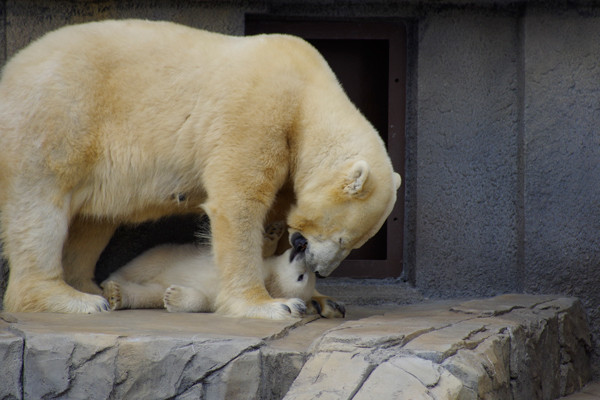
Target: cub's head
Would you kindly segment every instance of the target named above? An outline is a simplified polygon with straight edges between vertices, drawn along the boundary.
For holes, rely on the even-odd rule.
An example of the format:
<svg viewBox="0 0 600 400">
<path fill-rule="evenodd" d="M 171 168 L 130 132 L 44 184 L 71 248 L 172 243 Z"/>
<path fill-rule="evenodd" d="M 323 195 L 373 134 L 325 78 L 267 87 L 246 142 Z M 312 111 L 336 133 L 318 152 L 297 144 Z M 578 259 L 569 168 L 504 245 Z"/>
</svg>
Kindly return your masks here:
<svg viewBox="0 0 600 400">
<path fill-rule="evenodd" d="M 379 230 L 392 210 L 396 200 L 396 192 L 401 182 L 400 176 L 392 170 L 389 161 L 371 165 L 363 160 L 347 162 L 338 173 L 309 183 L 303 188 L 303 192 L 298 194 L 297 202 L 290 212 L 288 219 L 290 242 L 294 253 L 304 253 L 307 266 L 319 276 L 328 276 L 352 250 L 360 247 Z"/>
<path fill-rule="evenodd" d="M 268 265 L 268 273 L 265 279 L 265 286 L 272 297 L 279 298 L 299 298 L 307 302 L 309 302 L 314 292 L 316 279 L 315 274 L 307 266 L 304 253 L 295 252 L 293 249 L 289 249 L 282 254 L 265 259 L 265 265 Z"/>
</svg>

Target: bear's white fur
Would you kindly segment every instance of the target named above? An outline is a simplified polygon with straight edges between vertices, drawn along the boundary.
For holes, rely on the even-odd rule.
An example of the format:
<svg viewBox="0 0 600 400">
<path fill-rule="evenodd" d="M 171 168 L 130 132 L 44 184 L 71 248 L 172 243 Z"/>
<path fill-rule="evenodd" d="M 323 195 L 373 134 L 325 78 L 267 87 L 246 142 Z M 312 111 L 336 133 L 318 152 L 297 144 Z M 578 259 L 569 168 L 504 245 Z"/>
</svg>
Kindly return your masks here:
<svg viewBox="0 0 600 400">
<path fill-rule="evenodd" d="M 170 312 L 213 312 L 220 285 L 219 273 L 209 244 L 165 244 L 146 251 L 109 276 L 101 285 L 104 297 L 108 299 L 112 310 L 127 308 L 165 308 Z M 261 276 L 270 295 L 274 297 L 299 298 L 306 303 L 309 313 L 318 313 L 325 317 L 343 317 L 345 312 L 344 306 L 330 299 L 322 304 L 316 304 L 310 301 L 315 292 L 315 274 L 307 268 L 303 252 L 297 252 L 292 258 L 292 250 L 288 249 L 280 256 L 267 256 L 261 266 Z M 285 230 L 284 223 L 276 223 L 266 229 L 263 253 L 273 253 L 277 242 Z M 293 317 L 301 317 L 305 309 L 290 310 Z"/>
<path fill-rule="evenodd" d="M 377 132 L 348 99 L 324 59 L 309 44 L 295 37 L 280 35 L 236 37 L 211 33 L 166 22 L 127 20 L 84 24 L 62 28 L 39 39 L 13 57 L 4 68 L 0 85 L 0 221 L 4 251 L 11 270 L 4 302 L 5 311 L 96 312 L 109 306 L 91 280 L 96 259 L 119 224 L 134 223 L 177 213 L 207 213 L 211 221 L 215 259 L 223 280 L 216 304 L 217 311 L 234 316 L 285 318 L 298 303 L 298 299 L 270 298 L 260 274 L 262 231 L 265 222 L 285 218 L 291 234 L 299 233 L 309 241 L 305 257 L 310 268 L 326 277 L 352 249 L 360 246 L 380 228 L 393 207 L 400 182 Z"/>
</svg>

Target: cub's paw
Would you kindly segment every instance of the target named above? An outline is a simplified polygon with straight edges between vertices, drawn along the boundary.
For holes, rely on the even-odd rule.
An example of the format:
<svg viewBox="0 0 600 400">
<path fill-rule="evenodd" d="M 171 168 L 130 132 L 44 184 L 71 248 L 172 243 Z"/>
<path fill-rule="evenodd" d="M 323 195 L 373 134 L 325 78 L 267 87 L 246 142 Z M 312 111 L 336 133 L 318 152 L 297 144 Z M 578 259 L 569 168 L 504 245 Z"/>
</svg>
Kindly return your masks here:
<svg viewBox="0 0 600 400">
<path fill-rule="evenodd" d="M 337 302 L 329 297 L 324 296 L 312 297 L 308 305 L 308 313 L 313 314 L 318 314 L 322 317 L 327 318 L 344 318 L 346 313 L 345 307 L 342 302 Z"/>
<path fill-rule="evenodd" d="M 103 292 L 103 296 L 108 300 L 111 310 L 118 310 L 123 308 L 122 300 L 121 287 L 117 282 L 113 281 L 108 281 L 102 284 Z"/>
<path fill-rule="evenodd" d="M 185 297 L 183 287 L 175 285 L 172 285 L 166 289 L 163 298 L 164 306 L 168 312 L 179 312 L 186 311 L 183 309 L 184 297 Z"/>
<path fill-rule="evenodd" d="M 276 299 L 258 304 L 254 305 L 249 305 L 244 303 L 230 304 L 225 308 L 218 309 L 220 313 L 232 316 L 265 319 L 281 320 L 293 318 L 302 318 L 306 312 L 306 306 L 303 300 L 296 298 L 290 299 Z"/>
<path fill-rule="evenodd" d="M 176 285 L 171 285 L 165 292 L 163 298 L 164 306 L 168 312 L 204 312 L 211 311 L 208 298 L 204 292 L 193 288 Z"/>
<path fill-rule="evenodd" d="M 280 239 L 284 232 L 286 228 L 286 224 L 282 221 L 277 221 L 267 226 L 263 234 L 263 249 L 262 253 L 264 258 L 269 257 L 275 254 Z"/>
<path fill-rule="evenodd" d="M 283 234 L 286 227 L 286 223 L 282 221 L 278 221 L 268 225 L 265 229 L 264 235 L 263 236 L 265 240 L 278 241 Z"/>
</svg>

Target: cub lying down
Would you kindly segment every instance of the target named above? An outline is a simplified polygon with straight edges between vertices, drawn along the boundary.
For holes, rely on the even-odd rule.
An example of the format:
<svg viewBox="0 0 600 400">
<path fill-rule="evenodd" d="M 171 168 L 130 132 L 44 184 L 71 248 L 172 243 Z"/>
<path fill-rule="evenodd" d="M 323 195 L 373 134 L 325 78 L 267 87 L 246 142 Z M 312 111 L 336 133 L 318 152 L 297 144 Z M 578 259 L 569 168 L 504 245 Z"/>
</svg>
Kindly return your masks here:
<svg viewBox="0 0 600 400">
<path fill-rule="evenodd" d="M 216 300 L 220 287 L 220 279 L 211 246 L 190 244 L 181 245 L 167 244 L 148 250 L 109 276 L 100 284 L 112 310 L 130 308 L 165 308 L 170 312 L 214 312 L 216 308 Z M 343 305 L 318 293 L 315 288 L 315 275 L 306 265 L 304 252 L 296 248 L 290 249 L 278 256 L 273 256 L 277 244 L 285 229 L 284 223 L 274 223 L 268 227 L 264 236 L 263 252 L 264 260 L 261 269 L 262 278 L 271 297 L 298 298 L 307 304 L 307 308 L 290 310 L 293 317 L 299 317 L 304 313 L 317 314 L 327 318 L 345 317 L 345 309 Z"/>
</svg>

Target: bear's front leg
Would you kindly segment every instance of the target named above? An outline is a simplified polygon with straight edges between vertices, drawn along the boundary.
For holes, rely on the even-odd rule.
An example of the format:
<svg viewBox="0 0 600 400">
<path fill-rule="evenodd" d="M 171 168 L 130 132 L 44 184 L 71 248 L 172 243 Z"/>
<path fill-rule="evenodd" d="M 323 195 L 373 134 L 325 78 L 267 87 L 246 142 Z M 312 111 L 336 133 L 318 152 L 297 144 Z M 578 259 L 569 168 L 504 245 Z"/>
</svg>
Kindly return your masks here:
<svg viewBox="0 0 600 400">
<path fill-rule="evenodd" d="M 280 126 L 271 119 L 256 117 L 253 108 L 242 107 L 228 120 L 227 129 L 232 126 L 245 127 L 245 131 L 223 131 L 213 149 L 203 173 L 203 182 L 207 195 L 207 202 L 202 205 L 210 219 L 215 260 L 220 273 L 221 284 L 216 303 L 216 312 L 233 316 L 273 319 L 300 317 L 305 311 L 305 303 L 300 299 L 273 299 L 266 290 L 262 274 L 263 227 L 269 210 L 274 206 L 277 194 L 289 177 L 290 156 L 288 138 L 286 134 L 287 127 Z M 251 114 L 244 115 L 244 109 L 253 110 Z M 237 125 L 232 122 L 239 118 Z"/>
<path fill-rule="evenodd" d="M 4 309 L 9 312 L 38 311 L 77 313 L 89 313 L 108 310 L 108 303 L 103 297 L 79 292 L 63 281 L 62 250 L 67 235 L 69 218 L 69 196 L 63 196 L 53 191 L 53 187 L 43 186 L 41 180 L 31 185 L 28 181 L 18 182 L 13 187 L 15 192 L 6 194 L 7 201 L 0 215 L 3 229 L 4 253 L 9 262 L 10 274 L 4 301 Z"/>
<path fill-rule="evenodd" d="M 213 250 L 215 255 L 216 262 L 220 272 L 221 288 L 216 301 L 216 312 L 232 316 L 271 319 L 299 318 L 304 314 L 306 307 L 302 299 L 273 299 L 268 293 L 261 275 L 263 235 L 263 221 L 267 206 L 263 203 L 247 200 L 242 202 L 237 201 L 229 207 L 215 207 L 205 206 L 211 222 Z M 233 209 L 239 209 L 243 213 L 223 213 Z"/>
</svg>

